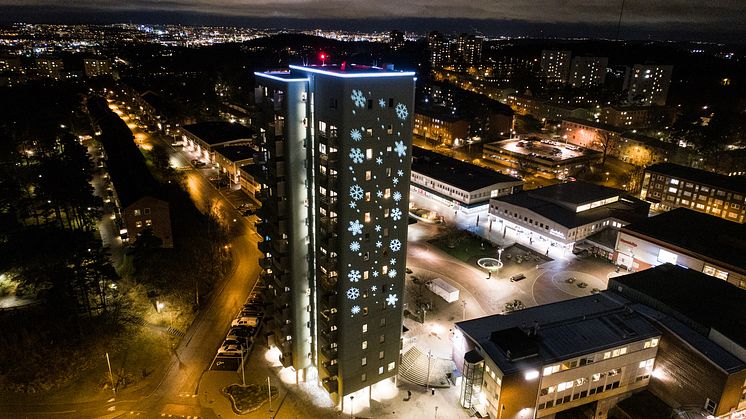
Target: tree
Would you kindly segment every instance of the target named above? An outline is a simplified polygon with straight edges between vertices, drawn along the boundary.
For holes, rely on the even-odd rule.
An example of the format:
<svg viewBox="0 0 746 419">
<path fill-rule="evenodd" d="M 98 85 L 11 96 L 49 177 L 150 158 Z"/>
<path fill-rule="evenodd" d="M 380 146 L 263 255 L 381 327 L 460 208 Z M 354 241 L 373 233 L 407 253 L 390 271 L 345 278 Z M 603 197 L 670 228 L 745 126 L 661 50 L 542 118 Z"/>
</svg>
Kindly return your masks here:
<svg viewBox="0 0 746 419">
<path fill-rule="evenodd" d="M 609 153 L 616 147 L 618 140 L 618 135 L 614 133 L 610 132 L 606 130 L 596 130 L 595 141 L 600 147 L 602 152 L 602 156 L 601 167 L 603 168 L 605 165 L 606 159 Z"/>
</svg>

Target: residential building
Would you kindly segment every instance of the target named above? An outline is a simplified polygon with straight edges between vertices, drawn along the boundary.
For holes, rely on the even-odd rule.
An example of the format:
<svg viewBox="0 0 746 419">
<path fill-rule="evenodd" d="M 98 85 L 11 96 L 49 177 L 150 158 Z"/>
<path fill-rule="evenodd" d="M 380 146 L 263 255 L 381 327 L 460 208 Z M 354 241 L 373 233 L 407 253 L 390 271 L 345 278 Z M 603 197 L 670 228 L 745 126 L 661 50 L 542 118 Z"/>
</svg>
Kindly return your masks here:
<svg viewBox="0 0 746 419">
<path fill-rule="evenodd" d="M 582 107 L 553 102 L 545 99 L 515 94 L 508 95 L 506 103 L 517 113 L 523 115 L 531 115 L 540 120 L 545 119 L 551 121 L 560 121 L 567 118 L 584 119 L 589 119 L 592 113 L 587 109 Z"/>
<path fill-rule="evenodd" d="M 669 126 L 675 121 L 676 111 L 675 107 L 655 106 L 607 106 L 601 108 L 598 118 L 599 122 L 618 128 L 627 130 Z"/>
<path fill-rule="evenodd" d="M 604 84 L 608 61 L 608 57 L 589 57 L 577 56 L 572 59 L 572 65 L 570 73 L 569 82 L 572 87 L 579 88 L 590 88 Z"/>
<path fill-rule="evenodd" d="M 212 121 L 210 122 L 202 122 L 183 126 L 181 129 L 183 142 L 189 149 L 194 150 L 204 159 L 210 162 L 215 162 L 215 148 L 228 145 L 247 145 L 252 143 L 256 137 L 255 129 L 238 124 L 220 121 Z"/>
<path fill-rule="evenodd" d="M 641 313 L 654 322 L 662 334 L 648 387 L 649 391 L 672 407 L 692 414 L 688 417 L 715 417 L 725 419 L 743 418 L 746 413 L 746 334 L 743 326 L 746 322 L 743 307 L 746 307 L 746 292 L 727 283 L 693 270 L 669 264 L 660 266 L 640 272 L 610 279 L 608 289 L 634 303 L 627 306 L 632 310 Z"/>
<path fill-rule="evenodd" d="M 248 144 L 228 144 L 214 147 L 213 146 L 214 158 L 220 172 L 226 175 L 232 184 L 241 185 L 241 174 L 240 167 L 253 163 L 254 158 L 258 151 Z"/>
<path fill-rule="evenodd" d="M 407 239 L 411 141 L 415 73 L 348 64 L 317 66 L 291 66 L 288 72 L 256 73 L 259 94 L 256 99 L 262 111 L 256 121 L 264 154 L 259 197 L 263 204 L 258 229 L 263 239 L 259 246 L 269 302 L 267 327 L 271 344 L 279 349 L 281 363 L 295 369 L 298 380 L 313 379 L 309 373 L 317 369 L 319 383 L 343 405 L 347 396 L 397 375 L 401 345 L 403 291 Z"/>
<path fill-rule="evenodd" d="M 418 109 L 415 114 L 414 119 L 414 123 L 413 134 L 446 146 L 463 145 L 469 138 L 469 121 L 463 118 L 451 114 L 439 108 L 429 108 L 427 109 Z"/>
<path fill-rule="evenodd" d="M 571 61 L 571 51 L 553 50 L 543 50 L 541 54 L 541 64 L 540 62 L 541 73 L 547 83 L 567 83 L 569 76 Z"/>
<path fill-rule="evenodd" d="M 64 68 L 63 60 L 56 58 L 36 58 L 36 65 L 37 77 L 50 78 L 57 80 L 61 79 Z"/>
<path fill-rule="evenodd" d="M 428 34 L 428 50 L 431 66 L 434 68 L 439 68 L 450 62 L 450 40 L 442 34 L 436 31 L 435 31 Z"/>
<path fill-rule="evenodd" d="M 739 223 L 746 223 L 746 180 L 742 177 L 733 177 L 670 163 L 659 163 L 646 168 L 642 182 L 641 198 L 652 203 L 653 209 L 665 211 L 680 207 L 687 208 Z"/>
<path fill-rule="evenodd" d="M 455 210 L 460 210 L 466 212 L 473 212 L 485 209 L 489 199 L 514 193 L 522 189 L 523 181 L 516 178 L 418 147 L 413 147 L 411 177 L 411 188 L 412 192 L 423 195 L 440 203 L 451 206 Z"/>
<path fill-rule="evenodd" d="M 519 235 L 524 235 L 532 241 L 537 240 L 551 246 L 572 249 L 574 245 L 606 229 L 611 229 L 615 232 L 627 224 L 646 218 L 649 210 L 648 204 L 627 194 L 627 192 L 584 182 L 578 181 L 558 184 L 490 199 L 489 213 L 492 219 L 499 223 L 504 236 L 510 230 Z M 609 253 L 613 252 L 613 243 L 608 243 Z"/>
<path fill-rule="evenodd" d="M 554 417 L 557 413 L 583 406 L 596 418 L 606 418 L 610 408 L 618 401 L 647 386 L 656 360 L 661 333 L 650 321 L 640 314 L 629 310 L 624 304 L 600 294 L 460 322 L 455 325 L 453 358 L 462 375 L 460 382 L 460 405 L 466 409 L 473 409 L 485 416 L 506 419 Z"/>
<path fill-rule="evenodd" d="M 86 58 L 83 60 L 84 68 L 84 72 L 85 76 L 91 78 L 103 76 L 112 74 L 111 63 L 109 59 L 103 58 Z"/>
<path fill-rule="evenodd" d="M 453 57 L 455 62 L 468 66 L 475 66 L 481 63 L 481 58 L 483 38 L 478 36 L 466 34 L 464 33 L 459 36 L 454 44 L 454 52 Z"/>
<path fill-rule="evenodd" d="M 257 194 L 261 191 L 262 187 L 261 181 L 264 175 L 263 165 L 259 163 L 256 162 L 242 165 L 239 169 L 239 183 L 240 189 L 257 203 L 262 204 L 258 197 L 257 199 Z"/>
<path fill-rule="evenodd" d="M 396 30 L 392 30 L 389 34 L 389 46 L 394 50 L 398 50 L 402 48 L 405 44 L 405 35 L 403 32 Z"/>
<path fill-rule="evenodd" d="M 6 72 L 11 73 L 23 73 L 23 67 L 21 62 L 20 57 L 10 56 L 0 56 L 0 73 Z"/>
<path fill-rule="evenodd" d="M 615 263 L 631 270 L 640 271 L 665 263 L 675 264 L 719 278 L 741 288 L 746 288 L 746 243 L 742 240 L 746 235 L 746 224 L 739 224 L 682 207 L 623 227 L 620 231 L 616 243 Z"/>
<path fill-rule="evenodd" d="M 669 65 L 636 64 L 627 68 L 623 87 L 628 93 L 628 101 L 633 104 L 638 104 L 647 106 L 654 105 L 662 106 L 666 105 L 667 98 L 673 69 L 673 66 Z"/>
</svg>

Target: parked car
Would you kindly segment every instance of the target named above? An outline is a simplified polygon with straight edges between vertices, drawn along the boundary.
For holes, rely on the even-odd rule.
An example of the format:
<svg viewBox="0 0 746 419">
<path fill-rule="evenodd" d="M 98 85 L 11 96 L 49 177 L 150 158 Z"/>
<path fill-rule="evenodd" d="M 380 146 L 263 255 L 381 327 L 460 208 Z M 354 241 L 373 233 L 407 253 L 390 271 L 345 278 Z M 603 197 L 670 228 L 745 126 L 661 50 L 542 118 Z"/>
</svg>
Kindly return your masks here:
<svg viewBox="0 0 746 419">
<path fill-rule="evenodd" d="M 223 344 L 218 350 L 218 354 L 221 355 L 241 356 L 244 351 L 244 347 L 242 343 L 238 340 L 234 339 L 227 339 Z"/>
<path fill-rule="evenodd" d="M 526 278 L 526 277 L 522 272 L 521 274 L 517 274 L 510 277 L 510 282 L 517 282 L 522 280 Z"/>
<path fill-rule="evenodd" d="M 260 319 L 264 317 L 264 315 L 263 311 L 254 309 L 243 309 L 240 314 L 240 317 L 255 317 L 258 319 Z"/>
<path fill-rule="evenodd" d="M 240 326 L 245 326 L 256 327 L 258 324 L 258 319 L 255 315 L 250 317 L 240 317 L 233 320 L 231 324 L 231 327 Z"/>
<path fill-rule="evenodd" d="M 256 328 L 252 327 L 244 327 L 238 326 L 236 327 L 232 327 L 229 331 L 226 337 L 226 341 L 229 340 L 235 340 L 241 342 L 245 342 L 254 336 L 256 332 Z"/>
</svg>

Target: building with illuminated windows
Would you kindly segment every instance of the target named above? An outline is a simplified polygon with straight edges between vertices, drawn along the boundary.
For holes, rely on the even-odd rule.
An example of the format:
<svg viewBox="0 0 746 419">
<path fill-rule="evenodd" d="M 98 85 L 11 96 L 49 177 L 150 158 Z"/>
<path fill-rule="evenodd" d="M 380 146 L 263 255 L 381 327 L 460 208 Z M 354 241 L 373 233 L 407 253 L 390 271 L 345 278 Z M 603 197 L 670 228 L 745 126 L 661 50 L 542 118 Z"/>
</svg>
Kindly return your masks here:
<svg viewBox="0 0 746 419">
<path fill-rule="evenodd" d="M 262 238 L 259 247 L 264 256 L 260 259 L 269 305 L 267 317 L 270 344 L 278 349 L 283 366 L 294 368 L 298 380 L 316 380 L 344 406 L 346 396 L 396 376 L 400 357 L 403 295 L 407 236 L 412 124 L 414 96 L 414 73 L 372 67 L 345 64 L 318 66 L 290 66 L 290 71 L 257 73 L 256 103 L 262 109 L 255 121 L 262 145 L 262 171 L 256 176 L 263 188 L 256 194 L 263 204 L 257 229 Z"/>
<path fill-rule="evenodd" d="M 435 31 L 428 34 L 428 50 L 430 63 L 433 68 L 439 68 L 450 62 L 451 57 L 450 50 L 450 40 L 441 33 Z"/>
<path fill-rule="evenodd" d="M 477 66 L 481 61 L 482 48 L 483 38 L 478 36 L 466 34 L 461 34 L 456 40 L 454 44 L 454 49 L 453 58 L 457 63 L 469 66 Z"/>
<path fill-rule="evenodd" d="M 673 66 L 668 65 L 636 64 L 627 68 L 623 87 L 628 93 L 628 101 L 632 104 L 665 106 L 672 75 Z"/>
<path fill-rule="evenodd" d="M 569 77 L 571 62 L 571 51 L 551 50 L 543 50 L 541 54 L 541 61 L 540 63 L 541 73 L 547 83 L 565 83 L 568 81 Z"/>
<path fill-rule="evenodd" d="M 746 222 L 746 181 L 743 177 L 729 176 L 671 163 L 659 163 L 646 168 L 642 180 L 641 198 L 651 203 L 654 209 L 664 211 L 682 207 L 712 215 L 730 221 L 741 223 Z"/>
<path fill-rule="evenodd" d="M 84 73 L 87 77 L 91 78 L 103 76 L 112 74 L 111 62 L 105 58 L 86 58 L 83 60 L 84 68 Z"/>
<path fill-rule="evenodd" d="M 746 289 L 746 246 L 743 240 L 746 235 L 746 224 L 739 224 L 683 208 L 680 208 L 622 227 L 616 240 L 614 261 L 619 265 L 635 271 L 640 271 L 665 263 L 677 264 L 698 272 L 702 272 L 728 282 L 738 287 Z"/>
<path fill-rule="evenodd" d="M 604 84 L 608 61 L 608 57 L 588 57 L 578 56 L 573 58 L 569 79 L 570 86 L 578 88 L 586 88 L 593 87 Z"/>
</svg>

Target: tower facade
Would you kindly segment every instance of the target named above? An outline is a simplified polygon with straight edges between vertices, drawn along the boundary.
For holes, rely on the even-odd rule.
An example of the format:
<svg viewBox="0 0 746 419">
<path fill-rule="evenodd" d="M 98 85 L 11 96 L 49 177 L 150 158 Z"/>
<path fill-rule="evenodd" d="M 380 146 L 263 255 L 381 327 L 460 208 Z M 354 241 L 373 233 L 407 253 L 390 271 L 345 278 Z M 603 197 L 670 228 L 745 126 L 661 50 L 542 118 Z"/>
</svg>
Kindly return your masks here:
<svg viewBox="0 0 746 419">
<path fill-rule="evenodd" d="M 402 307 L 405 271 L 414 88 L 414 73 L 359 66 L 291 66 L 289 72 L 256 74 L 259 87 L 256 96 L 265 116 L 258 121 L 264 139 L 265 171 L 260 199 L 264 200 L 259 233 L 264 239 L 258 246 L 265 255 L 262 261 L 272 303 L 269 326 L 284 364 L 302 372 L 313 366 L 317 368 L 319 379 L 327 391 L 342 397 L 397 374 L 402 325 Z"/>
<path fill-rule="evenodd" d="M 543 50 L 541 56 L 541 60 L 540 64 L 541 68 L 541 72 L 547 83 L 567 83 L 571 61 L 571 51 L 555 50 Z"/>
<path fill-rule="evenodd" d="M 672 76 L 673 66 L 669 65 L 636 64 L 627 68 L 623 89 L 628 90 L 628 98 L 629 102 L 648 106 L 652 105 L 665 106 Z"/>
</svg>

